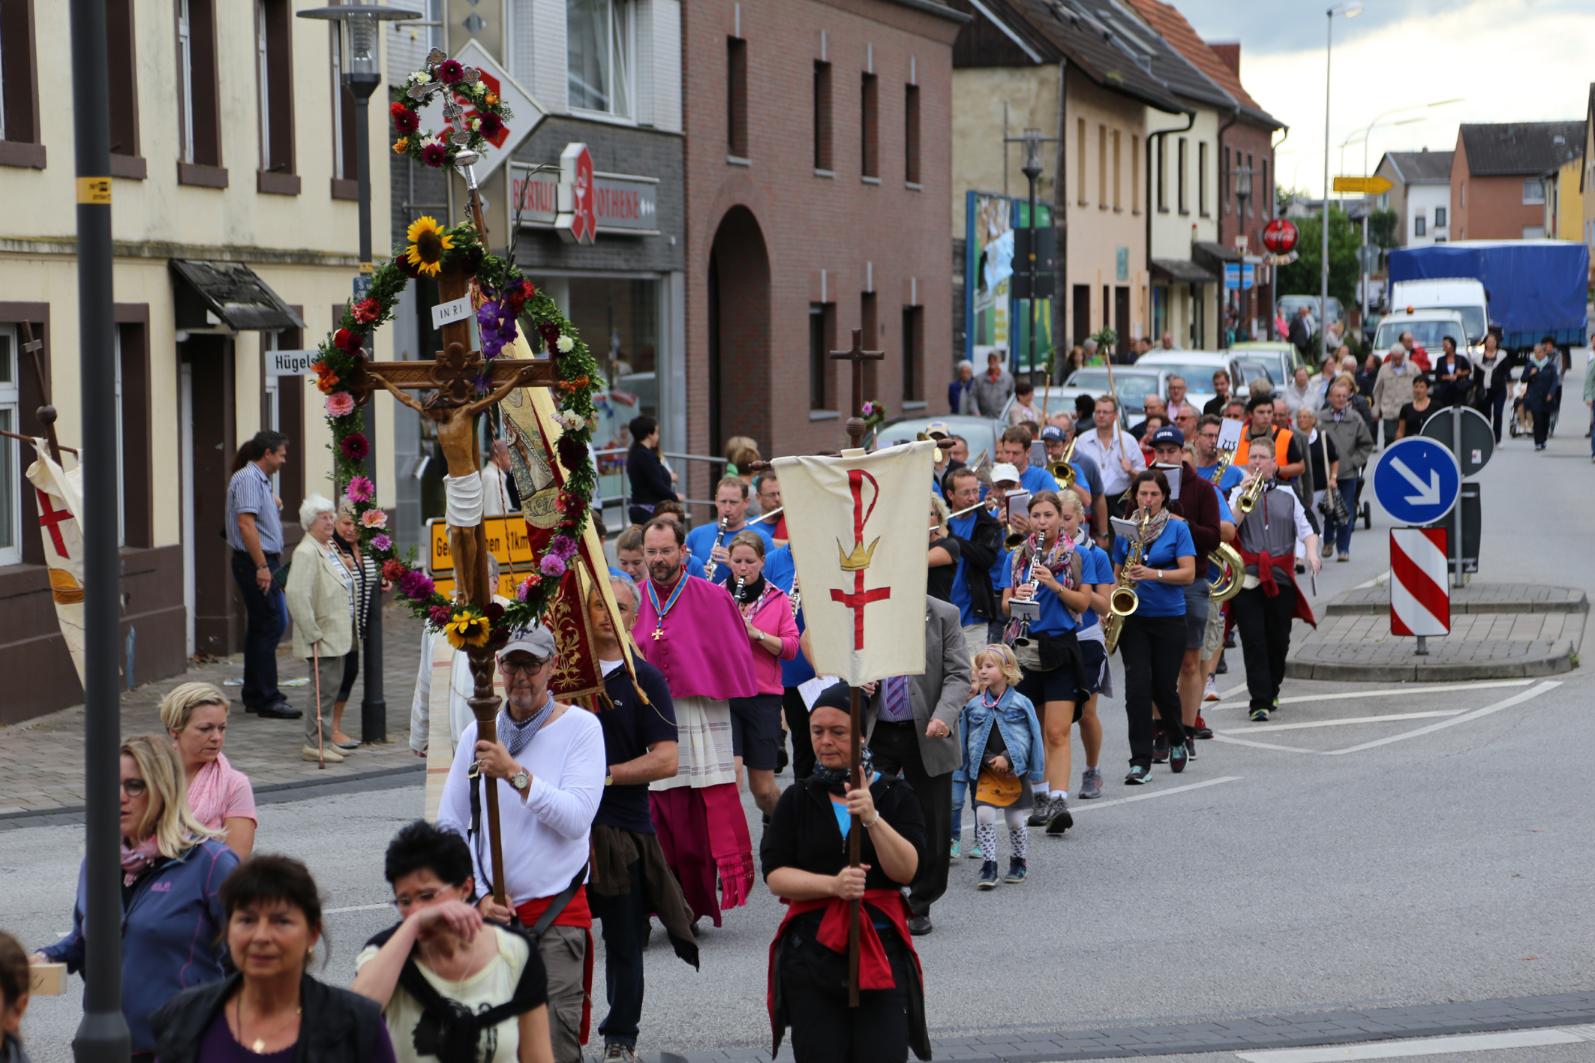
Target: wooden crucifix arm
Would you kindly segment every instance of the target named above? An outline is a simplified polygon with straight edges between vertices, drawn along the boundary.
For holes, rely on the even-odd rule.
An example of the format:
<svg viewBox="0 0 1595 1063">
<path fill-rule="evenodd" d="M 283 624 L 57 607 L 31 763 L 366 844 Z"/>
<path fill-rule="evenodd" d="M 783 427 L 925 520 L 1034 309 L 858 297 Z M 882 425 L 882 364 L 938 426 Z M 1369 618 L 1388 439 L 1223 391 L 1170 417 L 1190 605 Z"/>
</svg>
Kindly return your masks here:
<svg viewBox="0 0 1595 1063">
<path fill-rule="evenodd" d="M 521 365 L 515 374 L 492 391 L 464 407 L 467 416 L 473 417 L 485 411 L 505 398 L 518 387 L 525 386 L 525 382 L 539 367 L 533 363 Z"/>
<path fill-rule="evenodd" d="M 368 372 L 367 376 L 378 383 L 404 405 L 419 413 L 425 414 L 425 410 L 419 400 L 412 396 L 407 392 L 391 383 L 379 372 Z"/>
</svg>

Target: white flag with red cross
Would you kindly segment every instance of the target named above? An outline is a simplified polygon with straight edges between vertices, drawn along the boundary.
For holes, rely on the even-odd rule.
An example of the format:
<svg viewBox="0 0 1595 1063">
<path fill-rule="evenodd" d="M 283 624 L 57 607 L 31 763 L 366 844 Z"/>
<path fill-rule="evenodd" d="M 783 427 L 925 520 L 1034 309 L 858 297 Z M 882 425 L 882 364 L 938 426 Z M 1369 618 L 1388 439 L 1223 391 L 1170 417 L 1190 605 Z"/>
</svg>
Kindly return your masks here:
<svg viewBox="0 0 1595 1063">
<path fill-rule="evenodd" d="M 872 453 L 833 457 L 787 457 L 773 461 L 781 484 L 787 526 L 816 672 L 836 676 L 855 686 L 890 676 L 923 674 L 925 668 L 924 629 L 931 480 L 935 442 L 919 440 Z"/>
<path fill-rule="evenodd" d="M 27 479 L 34 485 L 41 536 L 51 591 L 63 637 L 81 683 L 84 677 L 83 537 L 78 516 L 82 511 L 81 465 L 68 474 L 49 455 L 48 445 L 41 439 L 33 439 L 37 458 L 26 471 Z"/>
</svg>

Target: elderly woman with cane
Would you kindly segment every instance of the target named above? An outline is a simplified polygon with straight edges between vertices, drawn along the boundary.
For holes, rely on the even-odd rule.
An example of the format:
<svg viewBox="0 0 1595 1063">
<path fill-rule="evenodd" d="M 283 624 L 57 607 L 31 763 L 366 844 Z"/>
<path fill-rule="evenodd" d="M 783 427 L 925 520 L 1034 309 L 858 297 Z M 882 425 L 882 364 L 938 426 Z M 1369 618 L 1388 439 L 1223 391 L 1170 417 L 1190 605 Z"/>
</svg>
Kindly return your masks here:
<svg viewBox="0 0 1595 1063">
<path fill-rule="evenodd" d="M 293 653 L 307 661 L 312 685 L 311 712 L 307 714 L 303 759 L 322 765 L 342 762 L 349 753 L 326 740 L 331 738 L 322 707 L 336 696 L 343 673 L 344 659 L 353 645 L 353 620 L 357 582 L 357 564 L 333 544 L 336 508 L 332 501 L 320 495 L 309 495 L 301 504 L 299 514 L 305 534 L 294 550 L 286 586 L 287 603 L 294 627 Z"/>
</svg>

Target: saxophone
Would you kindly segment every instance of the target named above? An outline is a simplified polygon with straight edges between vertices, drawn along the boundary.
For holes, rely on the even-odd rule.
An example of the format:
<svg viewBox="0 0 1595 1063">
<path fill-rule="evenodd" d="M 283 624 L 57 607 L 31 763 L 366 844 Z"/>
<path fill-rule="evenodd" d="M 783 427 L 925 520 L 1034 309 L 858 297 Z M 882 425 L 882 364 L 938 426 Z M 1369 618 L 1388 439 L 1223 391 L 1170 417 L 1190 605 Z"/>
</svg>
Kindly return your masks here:
<svg viewBox="0 0 1595 1063">
<path fill-rule="evenodd" d="M 1147 510 L 1141 509 L 1137 518 L 1138 532 L 1121 567 L 1118 579 L 1109 599 L 1109 616 L 1103 620 L 1105 649 L 1109 656 L 1116 650 L 1124 620 L 1136 612 L 1139 605 L 1139 599 L 1134 589 L 1134 581 L 1127 576 L 1130 569 L 1142 563 L 1146 547 L 1146 533 L 1151 517 Z"/>
</svg>

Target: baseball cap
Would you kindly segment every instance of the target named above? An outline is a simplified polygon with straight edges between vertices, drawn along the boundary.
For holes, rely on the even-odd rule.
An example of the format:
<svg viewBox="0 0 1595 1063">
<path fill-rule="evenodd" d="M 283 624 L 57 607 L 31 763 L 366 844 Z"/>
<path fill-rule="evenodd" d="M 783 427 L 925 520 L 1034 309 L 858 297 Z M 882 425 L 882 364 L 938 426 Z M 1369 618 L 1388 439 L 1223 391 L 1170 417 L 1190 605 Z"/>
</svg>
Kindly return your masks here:
<svg viewBox="0 0 1595 1063">
<path fill-rule="evenodd" d="M 945 421 L 930 421 L 926 426 L 924 431 L 927 436 L 936 437 L 946 437 L 951 435 L 950 429 Z"/>
<path fill-rule="evenodd" d="M 1155 431 L 1150 442 L 1154 448 L 1159 446 L 1166 445 L 1184 446 L 1185 442 L 1183 433 L 1177 426 L 1167 425 Z"/>
<path fill-rule="evenodd" d="M 553 635 L 547 628 L 539 625 L 514 629 L 510 634 L 507 643 L 498 651 L 501 658 L 515 652 L 524 652 L 545 661 L 553 657 L 557 651 L 556 643 Z"/>
<path fill-rule="evenodd" d="M 844 682 L 836 682 L 822 690 L 813 703 L 811 710 L 823 707 L 829 707 L 849 711 L 851 702 L 849 686 Z"/>
<path fill-rule="evenodd" d="M 1054 425 L 1048 425 L 1042 429 L 1039 438 L 1044 442 L 1061 441 L 1065 438 L 1062 429 Z"/>
<path fill-rule="evenodd" d="M 1009 463 L 998 463 L 991 468 L 990 479 L 991 483 L 1008 482 L 1018 483 L 1021 479 L 1016 467 Z"/>
</svg>

